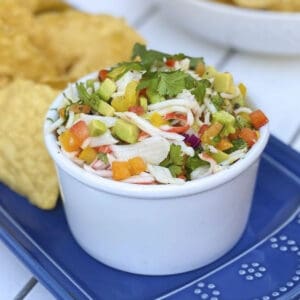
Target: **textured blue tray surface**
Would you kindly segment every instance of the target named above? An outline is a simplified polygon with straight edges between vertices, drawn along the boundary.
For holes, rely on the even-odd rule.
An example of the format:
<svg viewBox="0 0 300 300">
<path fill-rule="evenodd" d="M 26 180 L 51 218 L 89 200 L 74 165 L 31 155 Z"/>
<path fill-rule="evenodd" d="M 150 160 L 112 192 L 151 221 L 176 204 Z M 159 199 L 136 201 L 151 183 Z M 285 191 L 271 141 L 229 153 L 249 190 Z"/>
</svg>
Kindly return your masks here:
<svg viewBox="0 0 300 300">
<path fill-rule="evenodd" d="M 267 300 L 272 299 L 300 299 L 300 155 L 273 137 L 271 137 L 261 162 L 252 210 L 247 228 L 241 240 L 232 250 L 216 262 L 195 271 L 175 276 L 139 276 L 115 270 L 98 262 L 85 253 L 77 244 L 70 233 L 61 204 L 51 212 L 42 211 L 29 204 L 20 196 L 10 190 L 5 185 L 0 185 L 0 236 L 11 249 L 31 270 L 40 281 L 59 299 L 131 299 L 153 299 L 159 297 L 174 299 L 244 300 L 257 299 Z"/>
</svg>

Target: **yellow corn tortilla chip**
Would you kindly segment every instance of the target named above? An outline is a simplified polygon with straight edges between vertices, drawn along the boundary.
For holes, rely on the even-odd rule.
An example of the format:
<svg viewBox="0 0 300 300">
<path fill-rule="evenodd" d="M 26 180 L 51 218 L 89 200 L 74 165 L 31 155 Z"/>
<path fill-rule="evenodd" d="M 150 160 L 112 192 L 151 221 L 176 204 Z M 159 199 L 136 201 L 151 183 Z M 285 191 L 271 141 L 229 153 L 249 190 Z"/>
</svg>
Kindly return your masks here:
<svg viewBox="0 0 300 300">
<path fill-rule="evenodd" d="M 32 43 L 31 32 L 35 25 L 35 22 L 30 12 L 25 8 L 21 6 L 17 6 L 14 2 L 9 2 L 5 1 L 0 3 L 0 78 L 6 77 L 10 78 L 21 77 L 38 81 L 47 76 L 51 76 L 53 77 L 58 75 L 54 66 L 50 64 L 45 55 L 44 51 Z"/>
<path fill-rule="evenodd" d="M 106 67 L 129 58 L 133 46 L 135 42 L 143 42 L 143 40 L 133 29 L 128 26 L 124 20 L 110 16 L 104 15 L 92 15 L 76 11 L 69 10 L 62 13 L 56 14 L 44 14 L 36 18 L 37 28 L 34 41 L 45 51 L 47 56 L 56 67 L 59 74 L 71 81 L 95 70 Z"/>
<path fill-rule="evenodd" d="M 58 92 L 48 86 L 39 84 L 26 80 L 17 79 L 8 85 L 0 91 L 0 118 L 1 122 L 0 131 L 0 180 L 17 192 L 27 197 L 35 205 L 44 209 L 50 209 L 55 206 L 58 196 L 58 188 L 55 171 L 53 163 L 44 146 L 42 129 L 44 117 L 49 106 Z"/>
</svg>

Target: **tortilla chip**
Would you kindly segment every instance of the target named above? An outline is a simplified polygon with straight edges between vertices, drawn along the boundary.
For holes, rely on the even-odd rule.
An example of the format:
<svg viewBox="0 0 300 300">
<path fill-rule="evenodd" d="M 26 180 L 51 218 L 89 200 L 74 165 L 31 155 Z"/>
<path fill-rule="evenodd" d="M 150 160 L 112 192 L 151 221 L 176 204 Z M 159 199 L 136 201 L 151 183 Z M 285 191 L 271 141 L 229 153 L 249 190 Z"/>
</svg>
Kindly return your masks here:
<svg viewBox="0 0 300 300">
<path fill-rule="evenodd" d="M 30 33 L 35 24 L 35 22 L 30 13 L 27 9 L 21 6 L 17 6 L 14 2 L 7 2 L 5 1 L 0 4 L 0 73 L 0 78 L 7 77 L 22 77 L 38 81 L 47 76 L 56 76 L 58 75 L 54 66 L 49 63 L 43 50 L 36 47 L 32 42 Z"/>
<path fill-rule="evenodd" d="M 12 82 L 0 91 L 0 118 L 1 122 L 0 131 L 0 180 L 17 192 L 27 197 L 35 205 L 44 209 L 50 209 L 55 206 L 58 196 L 58 188 L 55 171 L 53 163 L 44 146 L 42 126 L 46 111 L 58 92 L 45 85 L 37 84 L 31 81 L 18 79 Z"/>
<path fill-rule="evenodd" d="M 44 14 L 37 17 L 37 28 L 34 41 L 45 51 L 47 56 L 56 67 L 59 74 L 69 81 L 71 81 L 93 71 L 110 66 L 120 61 L 127 60 L 130 56 L 131 50 L 135 42 L 143 42 L 143 40 L 133 29 L 128 26 L 124 20 L 110 16 L 104 15 L 91 15 L 81 12 L 69 10 L 58 14 Z"/>
</svg>

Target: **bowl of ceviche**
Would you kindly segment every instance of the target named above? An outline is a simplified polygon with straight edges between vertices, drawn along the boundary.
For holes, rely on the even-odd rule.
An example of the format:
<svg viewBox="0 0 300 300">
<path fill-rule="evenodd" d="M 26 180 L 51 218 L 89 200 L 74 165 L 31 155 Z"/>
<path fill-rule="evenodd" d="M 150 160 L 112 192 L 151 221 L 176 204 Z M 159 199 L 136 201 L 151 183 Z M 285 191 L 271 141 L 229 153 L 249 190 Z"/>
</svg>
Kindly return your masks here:
<svg viewBox="0 0 300 300">
<path fill-rule="evenodd" d="M 150 275 L 163 275 L 181 273 L 201 267 L 215 260 L 232 248 L 239 239 L 246 225 L 251 205 L 259 159 L 269 137 L 268 120 L 262 111 L 250 108 L 246 102 L 246 88 L 244 84 L 236 85 L 231 74 L 218 72 L 214 67 L 205 65 L 203 59 L 180 54 L 173 55 L 146 49 L 145 45 L 135 44 L 131 60 L 89 75 L 72 84 L 55 99 L 48 112 L 44 127 L 46 146 L 56 165 L 63 203 L 69 226 L 77 242 L 92 256 L 106 265 L 129 272 Z"/>
</svg>

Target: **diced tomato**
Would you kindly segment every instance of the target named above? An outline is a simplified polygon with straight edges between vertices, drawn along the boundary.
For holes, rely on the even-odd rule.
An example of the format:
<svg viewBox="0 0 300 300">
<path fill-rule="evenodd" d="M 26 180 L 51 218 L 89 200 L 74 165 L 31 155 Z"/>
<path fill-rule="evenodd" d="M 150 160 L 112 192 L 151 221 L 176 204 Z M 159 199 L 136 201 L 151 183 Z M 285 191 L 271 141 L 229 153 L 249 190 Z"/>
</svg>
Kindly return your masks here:
<svg viewBox="0 0 300 300">
<path fill-rule="evenodd" d="M 165 64 L 169 67 L 174 67 L 175 65 L 176 60 L 174 59 L 168 58 L 170 59 L 167 59 Z"/>
<path fill-rule="evenodd" d="M 261 110 L 255 110 L 257 111 L 253 111 L 250 115 L 249 114 L 251 122 L 255 129 L 258 129 L 263 126 L 267 123 L 268 123 L 268 119 L 265 115 Z"/>
<path fill-rule="evenodd" d="M 199 136 L 201 137 L 204 132 L 209 128 L 209 125 L 205 124 L 201 126 L 198 132 Z"/>
<path fill-rule="evenodd" d="M 61 145 L 64 150 L 68 152 L 71 152 L 79 150 L 80 148 L 81 143 L 80 142 L 77 138 L 70 130 L 66 130 L 58 138 Z"/>
<path fill-rule="evenodd" d="M 138 115 L 143 115 L 144 113 L 144 108 L 141 106 L 132 106 L 130 107 L 129 107 L 128 111 L 136 113 Z"/>
<path fill-rule="evenodd" d="M 181 133 L 185 133 L 190 127 L 189 125 L 185 125 L 183 126 L 175 126 L 165 131 L 168 131 L 166 132 Z"/>
<path fill-rule="evenodd" d="M 164 117 L 164 119 L 169 120 L 173 119 L 174 120 L 181 120 L 185 121 L 187 120 L 187 116 L 186 115 L 174 112 L 170 113 L 167 113 Z"/>
<path fill-rule="evenodd" d="M 256 131 L 249 128 L 242 128 L 239 134 L 239 138 L 243 139 L 248 145 L 249 147 L 253 146 L 256 142 L 258 138 Z"/>
<path fill-rule="evenodd" d="M 144 96 L 142 97 L 147 97 L 147 90 L 148 89 L 144 88 L 140 90 L 139 91 L 139 95 L 138 93 L 139 97 Z"/>
<path fill-rule="evenodd" d="M 98 74 L 98 78 L 100 81 L 104 81 L 107 77 L 108 73 L 108 70 L 103 69 L 101 70 L 100 70 Z"/>
<path fill-rule="evenodd" d="M 97 152 L 101 152 L 107 154 L 112 152 L 111 147 L 108 145 L 101 145 L 103 146 L 99 146 L 95 148 Z"/>
<path fill-rule="evenodd" d="M 89 132 L 87 124 L 83 121 L 82 120 L 76 123 L 70 128 L 70 132 L 72 132 L 76 137 L 78 141 L 79 141 L 81 145 L 85 139 L 89 137 Z"/>
</svg>

